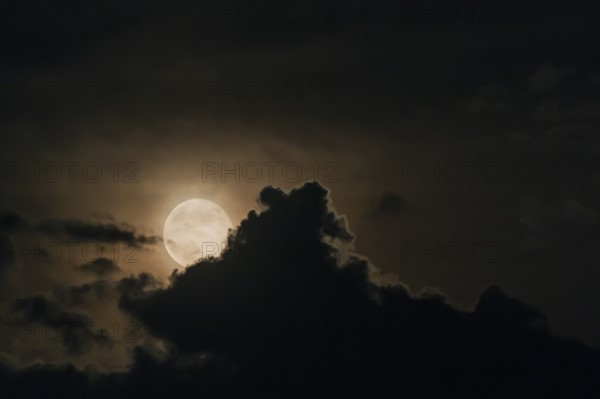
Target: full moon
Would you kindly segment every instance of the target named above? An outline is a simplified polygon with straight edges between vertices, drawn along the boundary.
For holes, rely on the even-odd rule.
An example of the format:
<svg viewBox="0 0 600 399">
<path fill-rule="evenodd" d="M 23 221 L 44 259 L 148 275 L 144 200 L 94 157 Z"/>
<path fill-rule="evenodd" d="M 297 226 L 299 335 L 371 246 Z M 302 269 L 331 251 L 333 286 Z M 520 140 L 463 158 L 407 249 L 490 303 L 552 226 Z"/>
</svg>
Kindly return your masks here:
<svg viewBox="0 0 600 399">
<path fill-rule="evenodd" d="M 229 217 L 223 208 L 211 201 L 203 199 L 190 199 L 179 204 L 170 212 L 164 224 L 163 237 L 166 249 L 170 256 L 179 264 L 183 266 L 190 265 L 202 258 L 209 256 L 218 256 L 221 251 L 226 240 L 229 229 L 233 227 Z"/>
</svg>

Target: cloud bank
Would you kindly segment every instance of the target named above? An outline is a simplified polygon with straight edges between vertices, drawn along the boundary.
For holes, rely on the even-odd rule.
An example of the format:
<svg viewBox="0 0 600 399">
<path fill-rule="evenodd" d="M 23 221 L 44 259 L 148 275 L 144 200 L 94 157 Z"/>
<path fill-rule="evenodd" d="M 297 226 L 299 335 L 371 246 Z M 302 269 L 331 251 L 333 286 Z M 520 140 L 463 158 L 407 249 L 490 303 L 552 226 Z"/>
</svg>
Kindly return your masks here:
<svg viewBox="0 0 600 399">
<path fill-rule="evenodd" d="M 221 257 L 203 260 L 179 273 L 172 274 L 170 286 L 161 289 L 149 274 L 123 278 L 115 288 L 120 295 L 119 307 L 140 322 L 164 344 L 137 346 L 128 372 L 79 371 L 68 365 L 34 365 L 20 370 L 3 361 L 1 377 L 3 397 L 25 397 L 38 392 L 57 397 L 238 397 L 419 398 L 588 397 L 600 392 L 597 376 L 600 369 L 600 353 L 576 341 L 553 336 L 541 311 L 504 293 L 499 287 L 487 287 L 473 311 L 458 310 L 450 305 L 442 294 L 433 292 L 415 296 L 401 284 L 375 284 L 372 278 L 378 271 L 365 259 L 351 252 L 353 238 L 344 219 L 332 209 L 327 190 L 313 181 L 287 193 L 271 186 L 261 190 L 258 200 L 262 210 L 250 212 L 228 239 L 228 246 Z"/>
</svg>

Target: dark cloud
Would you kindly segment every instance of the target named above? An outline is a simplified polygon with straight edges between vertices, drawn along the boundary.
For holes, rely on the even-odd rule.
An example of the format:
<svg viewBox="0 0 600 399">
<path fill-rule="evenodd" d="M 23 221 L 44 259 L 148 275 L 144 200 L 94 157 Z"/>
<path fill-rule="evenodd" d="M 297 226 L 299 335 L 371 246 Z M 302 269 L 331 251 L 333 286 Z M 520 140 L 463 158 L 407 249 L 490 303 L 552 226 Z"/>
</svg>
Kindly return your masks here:
<svg viewBox="0 0 600 399">
<path fill-rule="evenodd" d="M 315 397 L 327 392 L 327 397 L 352 398 L 377 397 L 443 398 L 488 397 L 584 397 L 600 392 L 597 374 L 600 369 L 600 353 L 580 343 L 552 336 L 542 311 L 509 296 L 496 286 L 485 290 L 473 312 L 454 309 L 440 292 L 432 289 L 414 298 L 402 285 L 375 285 L 369 277 L 374 267 L 347 249 L 353 243 L 344 221 L 331 209 L 327 190 L 315 182 L 287 192 L 267 186 L 259 195 L 261 212 L 251 211 L 229 238 L 228 246 L 221 257 L 202 261 L 171 277 L 171 285 L 163 290 L 150 274 L 126 277 L 117 284 L 121 308 L 138 318 L 153 336 L 166 340 L 168 350 L 137 347 L 129 371 L 96 375 L 92 382 L 71 368 L 32 367 L 19 371 L 5 369 L 2 374 L 4 392 L 10 397 L 22 397 L 33 391 L 28 382 L 36 382 L 36 389 L 50 389 L 67 397 L 163 397 L 170 394 L 179 397 Z M 17 301 L 11 306 L 25 318 L 54 325 L 61 312 L 55 306 L 40 297 Z M 251 263 L 241 255 L 245 246 L 258 242 L 270 242 L 280 250 L 258 253 Z M 72 376 L 73 390 L 65 393 L 66 376 Z M 290 263 L 284 255 L 288 250 L 300 257 Z"/>
<path fill-rule="evenodd" d="M 137 276 L 132 275 L 128 277 L 121 279 L 116 286 L 116 290 L 119 294 L 129 298 L 146 297 L 147 295 L 147 291 L 158 288 L 162 285 L 149 273 L 142 273 Z"/>
<path fill-rule="evenodd" d="M 160 238 L 156 236 L 136 235 L 135 231 L 124 229 L 114 224 L 108 224 L 92 223 L 72 219 L 74 220 L 48 220 L 41 222 L 38 226 L 41 231 L 49 235 L 62 236 L 66 238 L 81 241 L 90 241 L 104 243 L 116 243 L 120 242 L 136 247 L 148 244 L 155 244 L 160 242 Z"/>
<path fill-rule="evenodd" d="M 0 234 L 0 270 L 12 264 L 16 257 L 16 252 L 13 244 L 9 237 L 3 234 Z"/>
<path fill-rule="evenodd" d="M 377 209 L 382 212 L 387 213 L 397 213 L 401 212 L 405 210 L 407 206 L 406 200 L 400 196 L 394 193 L 390 192 L 385 192 L 379 202 Z"/>
<path fill-rule="evenodd" d="M 173 344 L 183 353 L 209 352 L 232 361 L 240 370 L 236 382 L 241 392 L 281 397 L 311 395 L 317 392 L 335 392 L 337 397 L 397 397 L 404 394 L 409 397 L 534 396 L 553 391 L 580 393 L 597 388 L 591 369 L 598 370 L 598 353 L 579 344 L 555 338 L 549 332 L 544 315 L 538 310 L 506 295 L 497 286 L 486 290 L 472 313 L 453 309 L 438 292 L 413 298 L 402 286 L 377 286 L 369 280 L 369 263 L 354 256 L 340 262 L 339 247 L 324 243 L 330 239 L 323 226 L 341 222 L 328 204 L 327 191 L 314 182 L 286 193 L 274 188 L 264 188 L 259 198 L 263 211 L 259 213 L 252 211 L 230 238 L 228 248 L 219 259 L 203 261 L 174 276 L 171 287 L 135 297 L 123 295 L 120 306 L 139 318 L 151 333 Z M 276 243 L 283 250 L 261 255 L 260 261 L 250 263 L 235 255 L 250 243 L 262 240 Z M 278 254 L 288 251 L 307 255 L 301 248 L 312 248 L 311 256 L 304 255 L 297 265 L 282 261 Z M 499 388 L 493 381 L 509 381 L 513 382 Z M 340 225 L 328 231 L 345 231 Z"/>
<path fill-rule="evenodd" d="M 93 344 L 102 345 L 110 345 L 110 339 L 106 330 L 100 327 L 90 317 L 83 313 L 71 311 L 63 308 L 59 303 L 40 295 L 30 297 L 13 299 L 7 305 L 7 314 L 4 318 L 7 323 L 36 331 L 36 326 L 43 328 L 49 328 L 55 331 L 50 337 L 58 337 L 69 354 L 81 354 L 89 350 Z M 39 336 L 46 336 L 42 332 L 38 329 Z"/>
<path fill-rule="evenodd" d="M 581 204 L 579 201 L 572 199 L 565 200 L 562 205 L 554 206 L 545 203 L 533 195 L 523 199 L 520 204 L 520 214 L 519 221 L 527 227 L 532 235 L 540 239 L 552 242 L 556 242 L 567 239 L 572 239 L 576 236 L 585 236 L 597 228 L 598 218 L 598 211 L 593 208 L 589 208 Z"/>
<path fill-rule="evenodd" d="M 500 331 L 507 332 L 513 331 L 517 332 L 538 329 L 545 332 L 549 329 L 545 315 L 540 310 L 517 299 L 508 297 L 498 286 L 491 286 L 481 296 L 477 305 L 474 311 L 474 316 L 490 326 L 498 328 Z"/>
<path fill-rule="evenodd" d="M 3 231 L 12 232 L 19 230 L 39 232 L 55 237 L 69 240 L 82 241 L 88 241 L 100 243 L 123 243 L 134 247 L 138 247 L 146 245 L 153 245 L 161 241 L 160 236 L 136 234 L 136 230 L 129 226 L 119 226 L 114 223 L 99 223 L 91 222 L 75 219 L 53 219 L 43 220 L 37 223 L 31 223 L 19 214 L 13 211 L 5 210 L 0 215 L 0 227 Z"/>
<path fill-rule="evenodd" d="M 75 306 L 84 304 L 94 300 L 100 301 L 101 300 L 115 295 L 115 283 L 105 280 L 97 280 L 90 283 L 64 287 L 55 287 L 53 291 L 53 296 L 62 303 L 64 303 L 70 306 Z"/>
<path fill-rule="evenodd" d="M 3 362 L 0 366 L 0 393 L 2 397 L 23 398 L 31 397 L 62 398 L 69 398 L 84 397 L 89 381 L 88 377 L 82 373 L 72 364 L 61 365 L 45 364 L 36 364 L 21 370 L 16 369 Z"/>
<path fill-rule="evenodd" d="M 77 270 L 86 273 L 90 273 L 100 277 L 108 275 L 119 272 L 121 269 L 111 260 L 106 258 L 100 257 L 90 262 L 80 265 L 73 267 Z"/>
<path fill-rule="evenodd" d="M 0 364 L 0 395 L 12 398 L 40 397 L 61 399 L 74 398 L 103 398 L 108 396 L 114 398 L 158 398 L 162 397 L 193 398 L 203 397 L 220 398 L 232 398 L 228 394 L 238 393 L 229 385 L 235 372 L 231 365 L 209 354 L 203 353 L 191 355 L 182 355 L 172 351 L 166 352 L 147 346 L 139 346 L 134 349 L 132 362 L 128 372 L 103 373 L 91 364 L 86 369 L 85 374 L 71 364 L 58 365 L 50 364 L 35 364 L 18 370 L 6 362 Z M 30 385 L 30 381 L 36 381 L 35 385 Z"/>
<path fill-rule="evenodd" d="M 27 227 L 29 224 L 21 215 L 16 212 L 8 210 L 4 210 L 0 212 L 0 227 L 3 232 L 11 232 Z"/>
<path fill-rule="evenodd" d="M 530 86 L 532 90 L 541 91 L 548 91 L 556 88 L 559 86 L 561 78 L 564 73 L 558 67 L 551 65 L 539 65 L 535 71 L 528 79 Z"/>
</svg>

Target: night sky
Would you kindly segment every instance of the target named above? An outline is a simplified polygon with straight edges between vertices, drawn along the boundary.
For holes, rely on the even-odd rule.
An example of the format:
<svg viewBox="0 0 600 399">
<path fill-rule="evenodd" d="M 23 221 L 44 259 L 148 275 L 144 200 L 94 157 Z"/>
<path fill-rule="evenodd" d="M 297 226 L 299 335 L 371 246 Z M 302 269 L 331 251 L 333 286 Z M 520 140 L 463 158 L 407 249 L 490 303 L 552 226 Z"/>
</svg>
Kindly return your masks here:
<svg viewBox="0 0 600 399">
<path fill-rule="evenodd" d="M 593 397 L 600 392 L 600 292 L 599 243 L 600 3 L 596 1 L 328 1 L 4 0 L 0 2 L 0 388 L 1 398 L 180 398 L 422 398 Z M 176 205 L 193 198 L 211 200 L 225 211 L 233 227 L 217 251 L 180 266 L 165 247 L 182 243 L 165 236 L 165 221 Z M 190 216 L 180 223 L 185 232 L 214 232 L 212 221 Z"/>
</svg>

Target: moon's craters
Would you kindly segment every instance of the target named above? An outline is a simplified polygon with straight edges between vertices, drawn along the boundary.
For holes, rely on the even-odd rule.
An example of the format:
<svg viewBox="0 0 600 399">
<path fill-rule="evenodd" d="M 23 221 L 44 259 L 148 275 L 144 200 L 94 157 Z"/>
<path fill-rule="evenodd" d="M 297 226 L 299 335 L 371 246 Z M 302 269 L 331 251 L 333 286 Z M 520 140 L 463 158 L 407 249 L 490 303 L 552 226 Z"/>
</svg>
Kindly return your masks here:
<svg viewBox="0 0 600 399">
<path fill-rule="evenodd" d="M 228 230 L 233 227 L 230 219 L 226 212 L 218 205 L 212 201 L 201 199 L 191 199 L 181 203 L 173 209 L 167 218 L 164 227 L 163 236 L 166 249 L 170 256 L 178 263 L 183 266 L 189 265 L 201 258 L 208 256 L 217 256 L 220 252 L 227 237 Z"/>
</svg>

